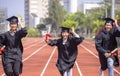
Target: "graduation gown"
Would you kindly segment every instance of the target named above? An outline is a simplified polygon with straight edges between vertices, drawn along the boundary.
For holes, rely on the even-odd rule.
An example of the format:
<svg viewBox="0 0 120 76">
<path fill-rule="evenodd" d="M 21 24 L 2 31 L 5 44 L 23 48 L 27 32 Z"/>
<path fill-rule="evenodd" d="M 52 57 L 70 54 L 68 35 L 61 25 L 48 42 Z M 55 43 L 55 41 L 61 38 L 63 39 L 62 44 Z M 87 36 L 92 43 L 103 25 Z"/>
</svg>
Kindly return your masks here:
<svg viewBox="0 0 120 76">
<path fill-rule="evenodd" d="M 120 37 L 120 30 L 119 32 L 118 28 L 113 28 L 109 33 L 104 29 L 96 36 L 95 41 L 96 48 L 98 52 L 100 62 L 101 66 L 102 71 L 103 70 L 106 70 L 107 68 L 107 59 L 104 55 L 105 53 L 109 53 L 115 49 L 116 47 L 117 49 L 117 44 L 116 37 Z M 119 66 L 119 64 L 118 55 L 114 56 L 111 56 L 111 57 L 114 61 L 114 66 Z"/>
<path fill-rule="evenodd" d="M 2 54 L 2 62 L 5 73 L 6 73 L 6 65 L 11 62 L 18 61 L 20 61 L 21 62 L 21 66 L 19 70 L 20 72 L 21 73 L 22 73 L 22 58 L 23 48 L 22 44 L 21 39 L 27 35 L 27 30 L 24 28 L 19 29 L 21 30 L 16 31 L 14 35 L 13 34 L 12 36 L 10 31 L 4 33 L 0 35 L 0 47 L 4 46 L 5 45 L 6 46 L 4 52 Z"/>
<path fill-rule="evenodd" d="M 58 49 L 58 57 L 56 65 L 58 69 L 61 74 L 62 76 L 66 70 L 72 68 L 74 65 L 75 61 L 77 57 L 78 52 L 77 45 L 81 43 L 82 42 L 84 38 L 82 37 L 78 38 L 74 37 L 69 38 L 71 37 L 69 37 L 66 42 L 67 43 L 63 44 L 63 39 L 62 38 L 55 40 L 50 40 L 50 44 L 48 44 L 52 46 L 56 45 Z"/>
</svg>

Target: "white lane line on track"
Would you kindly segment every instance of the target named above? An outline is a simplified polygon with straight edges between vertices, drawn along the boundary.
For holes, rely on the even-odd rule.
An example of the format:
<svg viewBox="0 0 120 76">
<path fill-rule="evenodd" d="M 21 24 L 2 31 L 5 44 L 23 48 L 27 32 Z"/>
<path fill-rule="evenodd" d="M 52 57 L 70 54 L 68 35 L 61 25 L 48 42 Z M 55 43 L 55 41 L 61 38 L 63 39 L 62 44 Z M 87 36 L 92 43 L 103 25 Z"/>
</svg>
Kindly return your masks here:
<svg viewBox="0 0 120 76">
<path fill-rule="evenodd" d="M 44 42 L 44 40 L 38 43 L 33 44 L 28 47 L 24 48 L 24 50 L 25 50 L 34 46 L 39 44 L 40 43 Z"/>
<path fill-rule="evenodd" d="M 84 48 L 86 50 L 91 54 L 97 58 L 99 57 L 96 55 L 91 51 L 81 44 L 80 46 Z"/>
<path fill-rule="evenodd" d="M 30 55 L 23 60 L 22 61 L 24 62 L 31 57 L 42 49 L 46 46 L 48 45 L 46 44 L 44 44 L 44 45 L 35 51 Z M 1 75 L 1 76 L 5 76 L 5 73 Z"/>
<path fill-rule="evenodd" d="M 34 40 L 34 42 L 30 42 L 29 44 L 33 43 L 38 42 L 38 40 Z M 28 45 L 28 43 L 27 41 L 24 45 L 24 46 Z"/>
<path fill-rule="evenodd" d="M 56 48 L 55 47 L 52 53 L 45 66 L 40 76 L 44 76 L 42 75 L 44 74 L 47 67 L 50 61 L 53 56 L 53 55 L 55 52 Z M 77 60 L 75 63 L 76 65 L 80 76 L 83 76 L 81 71 L 78 65 Z"/>
<path fill-rule="evenodd" d="M 44 40 L 41 41 L 41 42 L 33 44 L 23 49 L 25 50 L 30 48 L 40 43 L 44 42 Z M 1 58 L 0 60 L 1 62 Z"/>
<path fill-rule="evenodd" d="M 94 44 L 87 41 L 84 41 L 84 42 L 93 46 L 94 48 L 95 46 L 95 42 Z"/>
<path fill-rule="evenodd" d="M 30 55 L 23 60 L 23 62 L 27 60 L 31 57 L 38 52 L 43 48 L 48 45 L 46 44 L 44 45 L 35 51 Z"/>
<path fill-rule="evenodd" d="M 87 51 L 98 59 L 98 56 L 94 54 L 91 50 L 87 49 L 86 47 L 81 44 L 80 46 L 86 50 Z M 118 70 L 114 69 L 114 71 L 120 75 L 120 72 Z"/>
<path fill-rule="evenodd" d="M 44 76 L 42 75 L 44 74 L 47 67 L 50 61 L 53 56 L 54 52 L 55 54 L 56 48 L 57 47 L 55 47 L 48 60 L 41 74 L 40 75 L 40 76 Z"/>
<path fill-rule="evenodd" d="M 80 76 L 83 76 L 79 66 L 78 65 L 77 60 L 75 63 L 76 65 Z"/>
</svg>

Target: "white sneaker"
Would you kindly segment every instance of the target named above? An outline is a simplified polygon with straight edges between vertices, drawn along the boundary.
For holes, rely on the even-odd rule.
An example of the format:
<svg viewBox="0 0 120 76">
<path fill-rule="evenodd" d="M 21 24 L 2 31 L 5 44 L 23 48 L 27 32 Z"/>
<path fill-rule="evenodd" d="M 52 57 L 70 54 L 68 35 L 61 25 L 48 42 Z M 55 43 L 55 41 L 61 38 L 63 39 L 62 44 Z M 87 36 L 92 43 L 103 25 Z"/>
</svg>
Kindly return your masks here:
<svg viewBox="0 0 120 76">
<path fill-rule="evenodd" d="M 99 76 L 104 76 L 104 72 L 101 68 L 100 66 L 99 71 Z"/>
</svg>

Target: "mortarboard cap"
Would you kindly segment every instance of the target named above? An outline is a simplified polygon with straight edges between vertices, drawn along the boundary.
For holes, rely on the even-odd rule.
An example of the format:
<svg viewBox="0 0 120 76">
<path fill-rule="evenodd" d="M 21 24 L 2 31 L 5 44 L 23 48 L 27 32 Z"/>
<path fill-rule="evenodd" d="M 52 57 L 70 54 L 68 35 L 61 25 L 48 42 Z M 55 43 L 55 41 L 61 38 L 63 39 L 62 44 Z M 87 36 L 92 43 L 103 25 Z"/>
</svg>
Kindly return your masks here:
<svg viewBox="0 0 120 76">
<path fill-rule="evenodd" d="M 11 17 L 7 19 L 5 19 L 11 23 L 9 24 L 17 24 L 18 22 L 18 17 L 14 16 Z"/>
<path fill-rule="evenodd" d="M 114 23 L 115 21 L 113 19 L 109 18 L 105 18 L 103 19 L 107 22 L 105 23 L 109 22 Z"/>
<path fill-rule="evenodd" d="M 113 19 L 109 18 L 104 18 L 105 22 L 106 23 L 104 24 L 109 23 L 113 26 L 115 21 Z"/>
<path fill-rule="evenodd" d="M 69 34 L 70 28 L 65 27 L 61 27 L 61 32 L 68 32 Z"/>
</svg>

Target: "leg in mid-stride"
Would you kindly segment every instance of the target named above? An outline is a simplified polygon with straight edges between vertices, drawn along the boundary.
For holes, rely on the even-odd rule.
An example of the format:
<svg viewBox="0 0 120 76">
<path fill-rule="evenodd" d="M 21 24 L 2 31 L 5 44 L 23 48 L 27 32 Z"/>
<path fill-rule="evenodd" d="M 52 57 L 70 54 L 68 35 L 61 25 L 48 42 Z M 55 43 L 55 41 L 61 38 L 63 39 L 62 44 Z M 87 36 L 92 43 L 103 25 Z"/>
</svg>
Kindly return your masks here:
<svg viewBox="0 0 120 76">
<path fill-rule="evenodd" d="M 66 70 L 63 75 L 64 76 L 72 76 L 72 68 L 67 70 Z"/>
<path fill-rule="evenodd" d="M 99 76 L 104 76 L 104 72 L 101 68 L 100 66 L 99 71 Z"/>
</svg>

